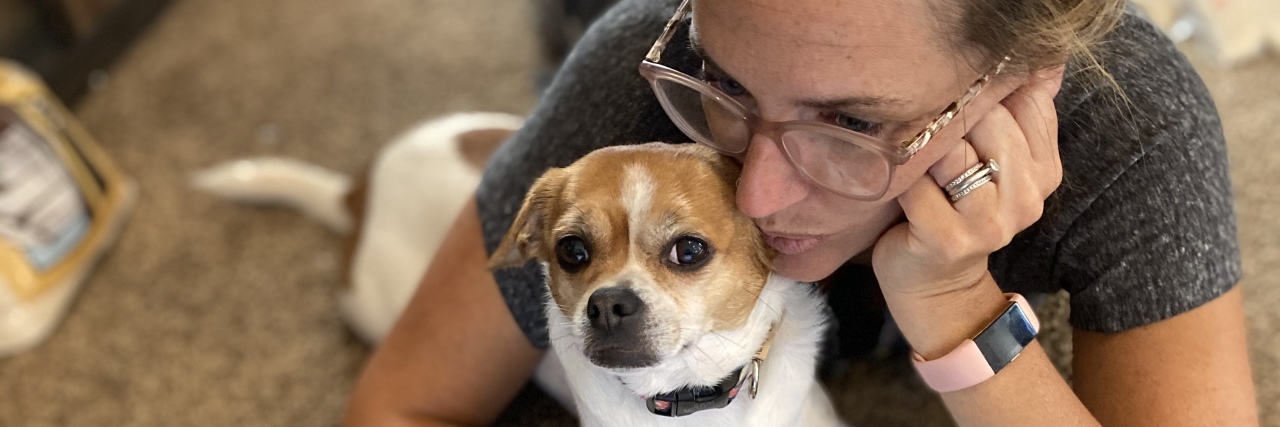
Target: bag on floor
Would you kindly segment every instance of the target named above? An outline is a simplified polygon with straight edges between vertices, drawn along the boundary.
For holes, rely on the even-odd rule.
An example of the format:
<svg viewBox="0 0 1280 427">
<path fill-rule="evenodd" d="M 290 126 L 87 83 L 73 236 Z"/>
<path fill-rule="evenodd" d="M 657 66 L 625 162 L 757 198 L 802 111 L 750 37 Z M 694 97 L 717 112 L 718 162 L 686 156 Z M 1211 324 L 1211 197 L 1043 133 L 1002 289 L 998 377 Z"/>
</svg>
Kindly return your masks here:
<svg viewBox="0 0 1280 427">
<path fill-rule="evenodd" d="M 136 193 L 134 185 L 123 175 L 34 74 L 11 62 L 0 60 L 0 357 L 32 348 L 48 337 L 60 321 L 95 261 L 114 240 Z"/>
</svg>

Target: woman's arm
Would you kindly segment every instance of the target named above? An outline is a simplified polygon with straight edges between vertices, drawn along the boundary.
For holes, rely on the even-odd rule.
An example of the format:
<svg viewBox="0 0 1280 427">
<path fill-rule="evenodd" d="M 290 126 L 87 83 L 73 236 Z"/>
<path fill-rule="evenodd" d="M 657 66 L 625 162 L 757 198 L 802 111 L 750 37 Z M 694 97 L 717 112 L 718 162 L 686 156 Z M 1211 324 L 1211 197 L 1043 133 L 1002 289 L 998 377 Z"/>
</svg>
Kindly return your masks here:
<svg viewBox="0 0 1280 427">
<path fill-rule="evenodd" d="M 462 211 L 402 316 L 370 359 L 353 392 L 344 421 L 345 426 L 423 426 L 490 425 L 530 377 L 542 353 L 525 338 L 512 317 L 491 274 L 485 268 L 486 258 L 474 199 Z"/>
<path fill-rule="evenodd" d="M 1075 393 L 1061 377 L 1038 344 L 1033 344 L 994 377 L 968 389 L 943 393 L 941 398 L 959 426 L 1205 426 L 1258 426 L 1257 410 L 1244 335 L 1244 319 L 1239 287 L 1203 306 L 1156 323 L 1114 335 L 1075 330 L 1074 367 Z M 964 335 L 949 334 L 929 325 L 963 325 L 961 329 L 981 329 L 979 318 L 994 318 L 1007 303 L 989 277 L 963 294 L 936 295 L 936 299 L 895 300 L 895 315 L 904 321 L 904 334 L 912 334 L 919 343 L 938 343 L 938 349 L 954 346 Z"/>
<path fill-rule="evenodd" d="M 1235 289 L 1203 306 L 1165 320 L 1125 332 L 1110 335 L 1076 330 L 1073 362 L 1075 393 L 1063 380 L 1038 344 L 1030 345 L 998 375 L 972 388 L 941 394 L 944 402 L 959 426 L 1094 425 L 1121 426 L 1258 426 L 1258 421 L 1247 353 L 1240 289 Z M 965 335 L 929 332 L 925 325 L 948 324 L 971 329 L 983 327 L 979 319 L 994 318 L 1007 303 L 990 277 L 962 293 L 891 302 L 896 316 L 901 312 L 905 334 L 911 328 L 916 342 L 937 344 L 926 351 L 946 353 L 942 348 L 953 348 Z"/>
<path fill-rule="evenodd" d="M 940 395 L 958 426 L 1095 426 L 1099 425 L 1061 377 L 1038 343 L 1033 341 L 1022 353 L 995 376 L 975 386 Z M 973 336 L 1007 307 L 1008 301 L 989 274 L 972 287 L 929 296 L 886 295 L 886 301 L 901 329 L 916 351 L 927 360 L 933 360 L 948 353 L 966 339 Z"/>
<path fill-rule="evenodd" d="M 1207 426 L 1257 426 L 1259 422 L 1246 342 L 1241 289 L 1238 287 L 1200 307 L 1160 322 L 1120 333 L 1108 334 L 1075 330 L 1074 335 L 1073 381 L 1076 393 L 1100 423 L 1111 426 Z"/>
</svg>

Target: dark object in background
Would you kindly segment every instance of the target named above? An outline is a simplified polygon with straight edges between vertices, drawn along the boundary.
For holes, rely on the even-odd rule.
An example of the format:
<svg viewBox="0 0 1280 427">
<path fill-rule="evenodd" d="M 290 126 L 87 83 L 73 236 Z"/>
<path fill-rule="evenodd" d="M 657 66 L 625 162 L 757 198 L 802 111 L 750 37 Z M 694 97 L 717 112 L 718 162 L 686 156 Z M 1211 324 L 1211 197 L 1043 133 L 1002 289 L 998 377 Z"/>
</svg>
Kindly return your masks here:
<svg viewBox="0 0 1280 427">
<path fill-rule="evenodd" d="M 36 71 L 47 83 L 51 90 L 66 104 L 72 105 L 89 90 L 90 79 L 99 71 L 106 69 L 172 0 L 0 0 L 0 56 L 13 59 Z"/>
<path fill-rule="evenodd" d="M 592 23 L 618 1 L 614 0 L 534 0 L 537 17 L 537 30 L 540 38 L 543 63 L 538 73 L 536 84 L 539 92 L 547 87 L 562 63 L 574 46 Z"/>
</svg>

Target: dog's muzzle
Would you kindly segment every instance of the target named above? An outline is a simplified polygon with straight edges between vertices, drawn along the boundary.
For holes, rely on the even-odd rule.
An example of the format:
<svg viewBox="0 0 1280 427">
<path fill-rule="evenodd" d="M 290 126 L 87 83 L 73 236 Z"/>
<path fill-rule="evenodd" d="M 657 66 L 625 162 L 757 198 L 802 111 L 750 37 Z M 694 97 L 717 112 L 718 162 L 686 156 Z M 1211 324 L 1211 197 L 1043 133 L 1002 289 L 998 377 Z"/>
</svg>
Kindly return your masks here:
<svg viewBox="0 0 1280 427">
<path fill-rule="evenodd" d="M 586 310 L 586 316 L 590 326 L 587 330 L 585 354 L 595 365 L 607 368 L 637 368 L 650 366 L 658 362 L 658 358 L 652 347 L 644 335 L 647 322 L 648 307 L 635 291 L 627 287 L 613 286 L 596 290 L 589 298 Z"/>
</svg>

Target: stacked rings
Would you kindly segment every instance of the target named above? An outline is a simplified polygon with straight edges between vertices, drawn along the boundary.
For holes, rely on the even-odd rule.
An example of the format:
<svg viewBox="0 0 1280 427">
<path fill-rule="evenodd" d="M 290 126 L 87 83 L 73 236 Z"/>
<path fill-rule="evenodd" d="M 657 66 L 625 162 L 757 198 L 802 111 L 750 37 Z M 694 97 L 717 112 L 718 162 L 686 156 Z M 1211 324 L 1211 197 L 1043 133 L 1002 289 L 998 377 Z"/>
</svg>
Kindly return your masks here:
<svg viewBox="0 0 1280 427">
<path fill-rule="evenodd" d="M 982 185 L 992 181 L 999 170 L 999 165 L 992 159 L 984 163 L 980 163 L 973 166 L 945 186 L 943 188 L 949 197 L 950 201 L 954 203 Z"/>
</svg>

